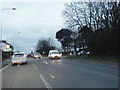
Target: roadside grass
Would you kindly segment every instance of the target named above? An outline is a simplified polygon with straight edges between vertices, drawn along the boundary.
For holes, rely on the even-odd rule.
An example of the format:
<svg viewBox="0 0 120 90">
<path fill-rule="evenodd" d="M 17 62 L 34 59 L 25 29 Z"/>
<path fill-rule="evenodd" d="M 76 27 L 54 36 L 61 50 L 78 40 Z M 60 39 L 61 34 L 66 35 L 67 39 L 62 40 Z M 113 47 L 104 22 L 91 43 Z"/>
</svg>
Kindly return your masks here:
<svg viewBox="0 0 120 90">
<path fill-rule="evenodd" d="M 77 56 L 79 55 L 75 56 L 66 56 L 67 59 L 74 59 L 81 60 L 79 59 L 86 60 L 99 61 L 113 62 L 117 62 L 120 61 L 120 57 L 106 56 L 99 56 L 85 55 Z"/>
</svg>

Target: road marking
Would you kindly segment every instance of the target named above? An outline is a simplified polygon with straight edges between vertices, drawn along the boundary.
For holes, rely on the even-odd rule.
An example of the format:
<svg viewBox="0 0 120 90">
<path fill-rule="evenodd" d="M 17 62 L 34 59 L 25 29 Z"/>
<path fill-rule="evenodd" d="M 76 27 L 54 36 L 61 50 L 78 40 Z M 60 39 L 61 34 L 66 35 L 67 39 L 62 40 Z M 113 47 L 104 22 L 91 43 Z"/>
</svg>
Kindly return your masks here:
<svg viewBox="0 0 120 90">
<path fill-rule="evenodd" d="M 51 74 L 49 72 L 49 74 L 52 78 L 56 78 Z"/>
<path fill-rule="evenodd" d="M 0 69 L 0 72 L 7 68 L 11 65 L 11 63 L 6 66 Z"/>
<path fill-rule="evenodd" d="M 48 64 L 47 61 L 43 61 L 43 63 Z"/>
<path fill-rule="evenodd" d="M 37 67 L 33 64 L 32 64 L 35 70 L 37 70 Z"/>
<path fill-rule="evenodd" d="M 48 89 L 48 90 L 52 90 L 51 86 L 49 84 L 45 79 L 41 73 L 40 76 L 40 77 L 43 82 Z"/>
</svg>

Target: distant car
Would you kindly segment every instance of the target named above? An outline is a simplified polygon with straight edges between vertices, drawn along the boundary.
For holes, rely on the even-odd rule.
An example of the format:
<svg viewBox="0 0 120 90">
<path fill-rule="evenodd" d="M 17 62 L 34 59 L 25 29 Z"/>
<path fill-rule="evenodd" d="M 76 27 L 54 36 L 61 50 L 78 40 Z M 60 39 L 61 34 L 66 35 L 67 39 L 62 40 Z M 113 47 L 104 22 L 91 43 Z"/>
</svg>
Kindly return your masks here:
<svg viewBox="0 0 120 90">
<path fill-rule="evenodd" d="M 62 55 L 63 54 L 61 54 L 56 50 L 50 50 L 49 53 L 48 57 L 50 58 L 48 59 L 60 59 Z"/>
<path fill-rule="evenodd" d="M 90 54 L 90 52 L 86 51 L 81 51 L 77 54 L 80 55 Z"/>
<path fill-rule="evenodd" d="M 34 56 L 30 54 L 29 55 L 28 53 L 27 58 L 33 58 Z"/>
<path fill-rule="evenodd" d="M 42 55 L 38 53 L 35 53 L 34 56 L 35 59 L 41 59 L 42 57 Z"/>
<path fill-rule="evenodd" d="M 12 62 L 11 60 L 12 64 L 12 65 L 17 64 L 27 64 L 27 55 L 26 54 L 22 52 L 23 53 L 14 53 L 12 57 Z"/>
</svg>

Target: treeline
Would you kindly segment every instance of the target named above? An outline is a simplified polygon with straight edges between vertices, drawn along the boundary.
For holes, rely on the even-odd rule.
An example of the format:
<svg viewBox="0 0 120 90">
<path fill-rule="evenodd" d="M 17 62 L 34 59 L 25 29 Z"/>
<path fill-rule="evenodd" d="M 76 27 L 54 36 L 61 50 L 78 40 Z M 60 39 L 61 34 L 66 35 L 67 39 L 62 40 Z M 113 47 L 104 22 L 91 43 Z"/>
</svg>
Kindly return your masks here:
<svg viewBox="0 0 120 90">
<path fill-rule="evenodd" d="M 56 49 L 55 43 L 54 43 L 53 39 L 49 38 L 46 39 L 44 38 L 40 39 L 39 39 L 37 43 L 36 50 L 34 51 L 38 52 L 43 55 L 48 55 L 49 50 L 53 50 Z"/>
<path fill-rule="evenodd" d="M 77 1 L 79 2 L 72 2 L 65 4 L 65 8 L 63 11 L 63 15 L 65 19 L 65 23 L 66 27 L 67 28 L 59 30 L 56 34 L 56 38 L 60 41 L 64 50 L 64 51 L 71 52 L 73 48 L 76 53 L 76 54 L 80 51 L 84 50 L 85 51 L 90 51 L 91 55 L 106 55 L 115 56 L 119 56 L 120 52 L 120 29 L 119 31 L 120 23 L 120 2 L 81 2 Z"/>
</svg>

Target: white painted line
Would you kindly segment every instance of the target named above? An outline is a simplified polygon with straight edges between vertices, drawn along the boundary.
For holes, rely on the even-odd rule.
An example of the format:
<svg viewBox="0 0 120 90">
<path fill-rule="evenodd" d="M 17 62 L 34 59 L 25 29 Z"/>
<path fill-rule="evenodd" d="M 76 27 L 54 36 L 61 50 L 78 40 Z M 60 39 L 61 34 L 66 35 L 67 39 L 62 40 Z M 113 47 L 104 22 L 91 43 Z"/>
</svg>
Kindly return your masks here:
<svg viewBox="0 0 120 90">
<path fill-rule="evenodd" d="M 47 61 L 43 61 L 43 63 L 48 64 Z"/>
<path fill-rule="evenodd" d="M 0 69 L 0 72 L 7 68 L 11 65 L 11 63 L 6 66 Z"/>
<path fill-rule="evenodd" d="M 37 67 L 33 64 L 32 64 L 35 70 L 37 70 Z"/>
<path fill-rule="evenodd" d="M 56 78 L 51 74 L 49 72 L 49 74 L 52 78 Z"/>
<path fill-rule="evenodd" d="M 51 86 L 49 84 L 45 79 L 41 73 L 40 76 L 40 77 L 43 82 L 48 89 L 48 90 L 52 90 Z"/>
</svg>

